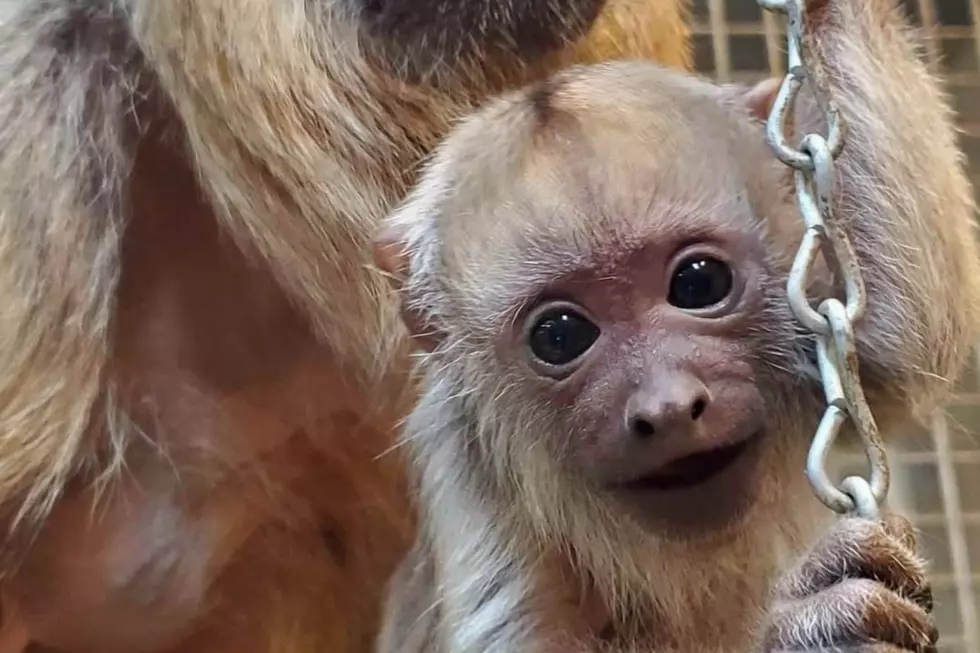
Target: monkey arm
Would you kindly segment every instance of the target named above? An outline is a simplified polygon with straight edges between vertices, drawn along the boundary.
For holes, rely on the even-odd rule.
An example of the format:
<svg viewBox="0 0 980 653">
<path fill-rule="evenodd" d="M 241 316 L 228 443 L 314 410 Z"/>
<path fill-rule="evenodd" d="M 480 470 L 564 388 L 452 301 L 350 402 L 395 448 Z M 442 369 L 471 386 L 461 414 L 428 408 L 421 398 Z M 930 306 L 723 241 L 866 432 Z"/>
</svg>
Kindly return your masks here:
<svg viewBox="0 0 980 653">
<path fill-rule="evenodd" d="M 434 561 L 425 538 L 420 536 L 413 547 L 401 562 L 389 581 L 376 649 L 377 653 L 424 653 L 438 650 L 437 629 L 440 610 L 436 591 Z"/>
<path fill-rule="evenodd" d="M 533 650 L 531 643 L 540 640 L 535 634 L 538 626 L 526 612 L 530 591 L 526 581 L 528 575 L 518 568 L 522 561 L 501 533 L 502 524 L 495 521 L 494 492 L 482 493 L 490 499 L 481 501 L 474 485 L 479 483 L 465 460 L 464 444 L 468 438 L 460 436 L 445 439 L 427 452 L 419 474 L 422 505 L 426 507 L 422 539 L 415 550 L 424 549 L 434 564 L 433 583 L 440 588 L 438 639 L 442 649 L 456 653 L 504 653 L 511 650 Z M 422 396 L 419 407 L 406 423 L 408 434 L 432 425 L 433 421 L 448 422 L 445 410 L 439 410 L 437 392 Z M 440 429 L 460 428 L 459 424 L 440 423 Z"/>
<path fill-rule="evenodd" d="M 965 360 L 978 323 L 980 268 L 975 247 L 972 194 L 963 166 L 950 110 L 937 80 L 917 57 L 917 44 L 894 0 L 818 0 L 809 6 L 815 53 L 824 66 L 831 93 L 849 129 L 837 167 L 838 217 L 851 236 L 866 284 L 868 299 L 867 314 L 856 326 L 861 369 L 874 408 L 882 425 L 908 411 L 920 416 L 941 400 Z M 798 125 L 801 134 L 821 128 L 815 104 L 807 94 Z"/>
<path fill-rule="evenodd" d="M 571 620 L 579 615 L 558 611 L 573 604 L 562 581 L 550 575 L 551 568 L 526 552 L 531 545 L 510 522 L 514 514 L 500 505 L 500 490 L 485 486 L 487 479 L 468 457 L 466 445 L 472 438 L 461 433 L 425 443 L 425 451 L 417 460 L 417 482 L 424 512 L 423 527 L 414 548 L 391 581 L 379 649 L 381 653 L 401 652 L 504 653 L 519 651 L 560 650 L 576 653 L 591 650 Z M 434 428 L 444 434 L 467 427 L 449 417 L 441 398 L 446 391 L 438 380 L 430 379 L 430 388 L 406 423 L 407 435 Z"/>
</svg>

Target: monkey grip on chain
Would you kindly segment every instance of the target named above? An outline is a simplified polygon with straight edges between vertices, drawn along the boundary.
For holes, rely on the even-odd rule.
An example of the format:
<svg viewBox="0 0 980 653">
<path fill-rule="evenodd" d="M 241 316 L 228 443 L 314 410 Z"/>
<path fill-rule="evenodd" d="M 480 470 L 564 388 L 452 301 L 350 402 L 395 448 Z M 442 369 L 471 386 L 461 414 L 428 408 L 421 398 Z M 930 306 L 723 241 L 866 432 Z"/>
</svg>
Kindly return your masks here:
<svg viewBox="0 0 980 653">
<path fill-rule="evenodd" d="M 766 132 L 769 145 L 780 160 L 795 171 L 796 199 L 805 230 L 787 282 L 788 303 L 795 317 L 815 338 L 818 367 L 827 407 L 816 429 L 807 459 L 806 474 L 817 497 L 834 512 L 874 519 L 886 496 L 889 484 L 889 469 L 877 426 L 860 382 L 853 324 L 863 317 L 866 307 L 866 294 L 859 263 L 849 237 L 836 220 L 834 161 L 843 149 L 847 126 L 831 97 L 819 62 L 807 45 L 807 24 L 804 0 L 757 0 L 763 9 L 787 14 L 788 69 L 767 121 Z M 827 457 L 839 433 L 850 418 L 862 441 L 870 469 L 870 479 L 851 475 L 836 486 L 826 473 Z M 814 133 L 804 135 L 798 148 L 787 144 L 786 125 L 794 113 L 796 101 L 805 81 L 809 81 L 828 126 L 827 137 Z M 831 269 L 844 285 L 845 301 L 827 297 L 814 309 L 806 293 L 812 268 L 821 252 Z"/>
</svg>

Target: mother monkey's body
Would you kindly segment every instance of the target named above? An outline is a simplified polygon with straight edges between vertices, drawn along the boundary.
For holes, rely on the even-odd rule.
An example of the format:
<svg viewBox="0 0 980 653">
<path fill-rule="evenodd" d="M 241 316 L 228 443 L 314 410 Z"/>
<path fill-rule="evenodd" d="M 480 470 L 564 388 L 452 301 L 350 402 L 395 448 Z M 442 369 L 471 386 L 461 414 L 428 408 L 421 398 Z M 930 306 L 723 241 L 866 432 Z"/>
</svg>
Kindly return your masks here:
<svg viewBox="0 0 980 653">
<path fill-rule="evenodd" d="M 561 64 L 627 55 L 649 56 L 674 65 L 689 64 L 682 6 L 672 0 L 555 0 L 549 3 L 472 0 L 446 14 L 428 4 L 202 0 L 22 0 L 0 14 L 0 370 L 0 508 L 10 536 L 3 547 L 3 650 L 19 650 L 29 641 L 60 651 L 362 651 L 374 638 L 380 592 L 413 529 L 399 460 L 379 456 L 391 446 L 391 429 L 411 399 L 402 332 L 381 280 L 368 271 L 368 241 L 379 219 L 411 179 L 415 164 L 458 113 L 492 92 L 525 82 Z"/>
</svg>

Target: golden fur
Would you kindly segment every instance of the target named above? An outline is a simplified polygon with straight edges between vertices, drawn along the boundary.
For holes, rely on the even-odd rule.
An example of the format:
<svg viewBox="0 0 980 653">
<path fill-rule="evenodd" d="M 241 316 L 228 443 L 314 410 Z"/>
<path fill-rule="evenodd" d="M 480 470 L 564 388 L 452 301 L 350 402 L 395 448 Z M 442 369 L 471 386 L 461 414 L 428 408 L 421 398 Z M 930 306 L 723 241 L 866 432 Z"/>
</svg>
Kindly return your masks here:
<svg viewBox="0 0 980 653">
<path fill-rule="evenodd" d="M 515 86 L 565 63 L 628 56 L 652 57 L 682 67 L 690 64 L 683 6 L 677 1 L 611 0 L 587 37 L 527 66 L 464 65 L 450 78 L 411 87 L 375 69 L 359 49 L 357 29 L 338 1 L 272 0 L 20 0 L 0 15 L 0 345 L 0 513 L 9 532 L 3 551 L 3 634 L 14 651 L 27 640 L 62 651 L 365 651 L 371 646 L 384 582 L 412 539 L 412 515 L 400 461 L 391 454 L 392 430 L 412 399 L 403 333 L 380 273 L 371 270 L 368 243 L 379 221 L 413 178 L 417 163 L 458 115 L 495 91 Z"/>
</svg>

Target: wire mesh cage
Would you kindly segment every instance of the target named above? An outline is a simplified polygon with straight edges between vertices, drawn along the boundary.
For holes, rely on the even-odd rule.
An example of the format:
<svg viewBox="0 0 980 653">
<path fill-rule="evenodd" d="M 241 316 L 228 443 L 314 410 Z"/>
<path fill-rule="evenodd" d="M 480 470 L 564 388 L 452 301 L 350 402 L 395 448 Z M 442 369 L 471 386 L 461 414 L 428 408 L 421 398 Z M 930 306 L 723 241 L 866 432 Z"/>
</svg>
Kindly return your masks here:
<svg viewBox="0 0 980 653">
<path fill-rule="evenodd" d="M 980 653 L 980 620 L 976 611 L 980 605 L 980 350 L 958 386 L 958 398 L 949 409 L 937 415 L 914 435 L 891 447 L 890 456 L 894 475 L 889 505 L 909 516 L 919 529 L 922 552 L 931 562 L 938 625 L 941 631 L 940 650 L 946 653 Z M 980 180 L 980 0 L 903 0 L 903 6 L 915 25 L 923 31 L 926 62 L 945 79 L 961 128 L 961 145 L 967 155 L 975 188 Z M 700 72 L 723 82 L 750 82 L 785 72 L 785 33 L 781 18 L 761 10 L 756 0 L 693 0 L 695 64 Z M 846 473 L 863 470 L 863 453 L 841 459 Z"/>
</svg>

